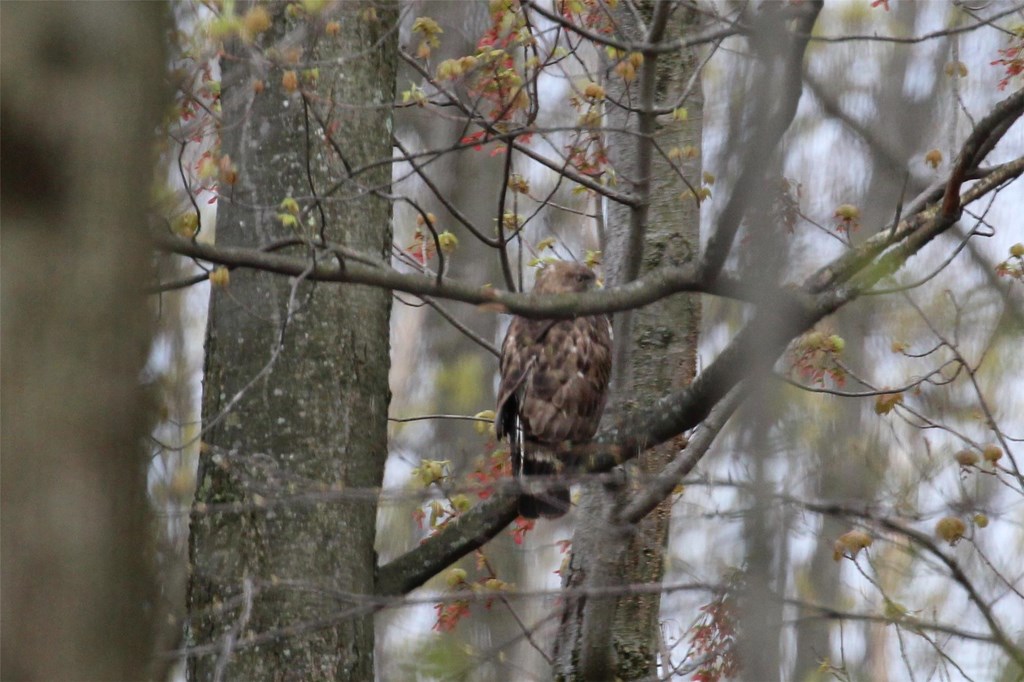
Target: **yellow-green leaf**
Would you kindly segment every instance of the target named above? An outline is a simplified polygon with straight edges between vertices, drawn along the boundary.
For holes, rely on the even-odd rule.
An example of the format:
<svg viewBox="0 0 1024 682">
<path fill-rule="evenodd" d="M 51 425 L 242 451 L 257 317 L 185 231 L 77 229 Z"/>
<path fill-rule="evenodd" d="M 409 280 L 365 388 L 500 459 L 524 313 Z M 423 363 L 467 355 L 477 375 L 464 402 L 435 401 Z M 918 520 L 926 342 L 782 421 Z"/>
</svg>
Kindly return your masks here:
<svg viewBox="0 0 1024 682">
<path fill-rule="evenodd" d="M 456 236 L 449 231 L 444 231 L 438 235 L 438 240 L 441 251 L 447 254 L 454 252 L 458 246 L 458 240 Z"/>
</svg>

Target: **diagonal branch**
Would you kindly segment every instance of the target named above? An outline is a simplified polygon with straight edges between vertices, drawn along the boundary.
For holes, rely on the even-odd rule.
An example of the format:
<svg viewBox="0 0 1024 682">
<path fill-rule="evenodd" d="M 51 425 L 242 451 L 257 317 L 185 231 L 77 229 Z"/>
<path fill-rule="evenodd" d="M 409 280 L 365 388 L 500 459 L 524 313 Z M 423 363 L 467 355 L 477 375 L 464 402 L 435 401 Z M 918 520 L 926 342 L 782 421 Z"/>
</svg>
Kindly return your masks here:
<svg viewBox="0 0 1024 682">
<path fill-rule="evenodd" d="M 742 170 L 709 238 L 700 268 L 701 278 L 713 282 L 722 269 L 749 204 L 748 198 L 752 188 L 757 187 L 782 137 L 794 119 L 802 91 L 803 58 L 813 26 L 823 6 L 823 1 L 817 0 L 806 5 L 797 19 L 795 32 L 787 32 L 780 26 L 754 32 L 751 37 L 759 39 L 761 52 L 767 53 L 765 59 L 770 65 L 773 50 L 778 50 L 777 46 L 763 44 L 769 40 L 774 41 L 784 35 L 790 41 L 780 82 L 772 84 L 772 79 L 766 79 L 758 86 L 762 92 L 755 94 L 758 108 L 753 120 L 764 122 L 756 126 L 744 148 L 741 163 Z M 767 9 L 758 20 L 764 23 L 781 23 L 786 16 Z M 777 98 L 779 102 L 774 112 L 767 110 Z M 781 97 L 770 95 L 774 91 L 781 91 Z"/>
<path fill-rule="evenodd" d="M 964 144 L 949 178 L 940 184 L 931 186 L 906 208 L 907 219 L 890 229 L 880 232 L 818 270 L 811 278 L 811 292 L 820 292 L 851 277 L 881 253 L 920 228 L 931 216 L 926 214 L 926 205 L 943 197 L 943 208 L 948 202 L 951 216 L 954 202 L 949 198 L 951 193 L 958 192 L 963 182 L 973 176 L 971 172 L 984 158 L 983 152 L 990 151 L 1013 123 L 1024 113 L 1024 88 L 999 102 L 985 118 L 980 121 Z M 1020 171 L 1000 165 L 983 176 L 983 182 L 995 175 L 1006 175 L 1004 180 L 1020 175 Z M 958 208 L 974 201 L 983 196 L 977 184 L 960 199 Z"/>
<path fill-rule="evenodd" d="M 499 494 L 474 507 L 450 523 L 439 533 L 408 552 L 378 568 L 375 584 L 375 594 L 389 596 L 404 594 L 422 585 L 441 570 L 460 558 L 484 545 L 518 516 L 517 495 Z"/>
<path fill-rule="evenodd" d="M 675 490 L 682 478 L 691 472 L 707 452 L 717 436 L 728 420 L 742 402 L 746 394 L 741 383 L 734 387 L 725 398 L 718 403 L 702 424 L 702 428 L 687 444 L 682 453 L 662 470 L 619 514 L 619 521 L 625 523 L 637 523 L 653 510 Z"/>
</svg>

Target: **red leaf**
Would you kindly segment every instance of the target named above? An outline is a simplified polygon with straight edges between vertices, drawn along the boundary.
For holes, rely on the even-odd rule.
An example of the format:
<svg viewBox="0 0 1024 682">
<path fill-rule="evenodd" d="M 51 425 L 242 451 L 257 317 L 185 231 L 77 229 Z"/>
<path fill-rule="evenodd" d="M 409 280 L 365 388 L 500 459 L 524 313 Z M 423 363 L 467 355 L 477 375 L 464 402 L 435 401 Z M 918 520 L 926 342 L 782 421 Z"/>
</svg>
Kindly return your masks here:
<svg viewBox="0 0 1024 682">
<path fill-rule="evenodd" d="M 437 612 L 437 619 L 434 626 L 435 630 L 441 632 L 449 632 L 454 629 L 462 618 L 469 614 L 469 604 L 465 601 L 460 600 L 445 604 L 444 603 L 435 605 Z"/>
<path fill-rule="evenodd" d="M 533 529 L 535 525 L 535 520 L 518 517 L 514 523 L 512 534 L 515 544 L 522 545 L 526 533 Z"/>
</svg>

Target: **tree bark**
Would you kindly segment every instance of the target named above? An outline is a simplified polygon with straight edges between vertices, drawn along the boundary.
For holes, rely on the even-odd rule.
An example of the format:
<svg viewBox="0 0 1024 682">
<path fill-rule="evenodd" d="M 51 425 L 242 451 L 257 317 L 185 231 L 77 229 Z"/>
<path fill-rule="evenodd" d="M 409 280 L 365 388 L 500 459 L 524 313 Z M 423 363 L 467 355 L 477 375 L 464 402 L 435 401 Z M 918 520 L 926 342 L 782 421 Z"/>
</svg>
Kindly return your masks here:
<svg viewBox="0 0 1024 682">
<path fill-rule="evenodd" d="M 190 660 L 191 680 L 231 679 L 373 680 L 373 617 L 364 604 L 344 596 L 373 594 L 377 500 L 371 491 L 381 485 L 387 449 L 390 292 L 365 286 L 333 287 L 265 273 L 237 271 L 226 288 L 214 290 L 211 301 L 203 407 L 207 446 L 201 457 L 191 535 L 190 644 L 201 647 Z M 237 183 L 221 190 L 217 242 L 252 246 L 299 235 L 308 242 L 297 250 L 311 260 L 326 258 L 309 245 L 322 236 L 388 262 L 391 242 L 391 204 L 381 193 L 390 187 L 390 167 L 383 164 L 352 178 L 348 171 L 391 155 L 391 117 L 396 65 L 395 5 L 388 3 L 341 3 L 331 15 L 274 16 L 272 28 L 251 46 L 235 40 L 222 63 L 222 150 L 237 166 Z M 301 209 L 298 228 L 284 228 L 278 216 L 285 198 L 293 197 Z M 299 50 L 298 66 L 270 62 Z M 285 89 L 292 69 L 300 79 L 298 92 Z M 339 493 L 325 502 L 312 499 L 324 491 Z M 315 79 L 305 65 L 319 65 Z M 338 149 L 323 143 L 328 133 Z"/>
<path fill-rule="evenodd" d="M 608 144 L 618 173 L 632 184 L 632 190 L 643 198 L 645 206 L 639 210 L 612 203 L 607 215 L 606 269 L 612 285 L 622 285 L 661 266 L 684 265 L 692 259 L 698 247 L 699 202 L 680 179 L 672 163 L 650 148 L 644 159 L 645 139 L 622 133 L 610 134 Z M 620 487 L 588 486 L 584 490 L 565 586 L 580 588 L 602 588 L 625 585 L 659 583 L 663 578 L 671 505 L 667 499 L 635 527 L 616 522 L 616 513 L 644 484 L 642 479 L 661 470 L 678 453 L 680 444 L 673 441 L 644 452 L 628 470 L 626 482 Z M 643 679 L 655 673 L 659 651 L 659 593 L 569 601 L 559 638 L 556 671 L 561 678 L 578 680 Z M 700 307 L 697 296 L 677 295 L 633 312 L 615 316 L 616 360 L 609 413 L 650 409 L 659 396 L 688 384 L 694 376 Z M 610 103 L 607 126 L 613 130 L 635 130 L 654 138 L 662 150 L 689 147 L 700 150 L 702 101 L 699 81 L 689 85 L 699 65 L 696 49 L 657 56 L 648 55 L 642 69 L 655 69 L 646 92 L 643 72 L 629 95 L 613 75 L 608 84 L 609 98 L 644 109 L 675 100 L 690 85 L 686 121 L 629 113 Z M 671 40 L 697 25 L 697 14 L 665 3 L 646 3 L 642 7 L 648 26 L 667 21 L 661 40 Z M 700 156 L 681 163 L 681 172 L 694 188 L 701 186 Z M 616 13 L 624 33 L 632 39 L 643 39 L 629 10 Z M 640 251 L 634 245 L 638 230 L 642 239 Z"/>
<path fill-rule="evenodd" d="M 2 282 L 2 512 L 2 679 L 145 679 L 152 654 L 150 606 L 154 597 L 144 441 L 153 414 L 140 380 L 153 331 L 143 292 L 152 278 L 144 215 L 153 171 L 152 136 L 168 97 L 163 84 L 165 8 L 162 4 L 2 3 L 2 213 L 3 235 Z"/>
</svg>

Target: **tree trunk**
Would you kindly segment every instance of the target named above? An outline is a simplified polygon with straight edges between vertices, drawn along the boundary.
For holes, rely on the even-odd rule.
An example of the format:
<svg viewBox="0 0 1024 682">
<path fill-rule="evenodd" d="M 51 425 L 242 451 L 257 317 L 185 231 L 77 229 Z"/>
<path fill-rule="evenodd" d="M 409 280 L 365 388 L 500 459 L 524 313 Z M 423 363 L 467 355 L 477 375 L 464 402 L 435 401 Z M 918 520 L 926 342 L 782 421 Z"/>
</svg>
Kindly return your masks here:
<svg viewBox="0 0 1024 682">
<path fill-rule="evenodd" d="M 152 630 L 147 605 L 154 599 L 144 445 L 153 412 L 140 383 L 153 331 L 143 292 L 152 277 L 144 217 L 153 169 L 152 135 L 168 98 L 163 84 L 165 7 L 159 4 L 2 3 L 2 225 L 2 455 L 2 672 L 2 679 L 145 679 L 152 656 Z"/>
<path fill-rule="evenodd" d="M 212 295 L 203 406 L 206 447 L 201 457 L 191 534 L 190 645 L 201 647 L 190 660 L 190 679 L 246 679 L 287 680 L 373 680 L 373 617 L 363 602 L 346 596 L 373 593 L 377 501 L 371 491 L 381 485 L 387 449 L 390 292 L 373 288 L 320 286 L 267 273 L 240 271 Z M 384 163 L 353 178 L 347 171 L 391 156 L 390 127 L 396 64 L 395 5 L 342 3 L 332 15 L 274 16 L 272 28 L 249 47 L 237 40 L 226 47 L 222 78 L 222 151 L 237 167 L 237 183 L 221 189 L 217 242 L 250 246 L 300 235 L 310 259 L 334 258 L 309 246 L 321 237 L 388 262 L 391 242 L 391 204 L 378 193 L 390 185 L 390 167 Z M 296 228 L 283 227 L 281 201 L 292 196 L 302 210 Z M 312 112 L 317 111 L 338 148 L 330 148 Z M 293 69 L 305 94 L 286 89 Z M 297 65 L 283 66 L 268 60 L 288 58 L 298 52 Z"/>
<path fill-rule="evenodd" d="M 606 271 L 612 285 L 623 284 L 657 267 L 683 265 L 697 252 L 700 205 L 665 157 L 648 148 L 649 160 L 644 160 L 643 139 L 617 132 L 609 137 L 609 147 L 619 176 L 628 180 L 637 194 L 646 194 L 648 205 L 643 216 L 621 205 L 612 204 L 607 217 Z M 629 469 L 626 484 L 615 489 L 593 484 L 584 488 L 566 587 L 607 588 L 632 584 L 656 584 L 662 581 L 671 507 L 667 499 L 641 522 L 631 527 L 615 522 L 615 512 L 642 487 L 645 476 L 661 470 L 679 450 L 679 443 L 669 443 L 643 453 Z M 659 593 L 570 601 L 559 637 L 556 670 L 561 679 L 645 679 L 655 672 L 659 648 Z M 616 351 L 610 412 L 649 409 L 653 402 L 672 388 L 687 385 L 694 377 L 700 299 L 681 294 L 631 313 L 617 315 L 615 322 Z M 656 122 L 609 104 L 608 127 L 614 130 L 647 130 L 663 150 L 701 147 L 702 97 L 698 80 L 685 104 L 688 112 L 685 122 L 661 116 Z M 614 75 L 608 83 L 609 98 L 644 108 L 675 101 L 687 87 L 697 68 L 697 52 L 691 51 L 659 55 L 653 80 L 645 98 L 642 72 L 629 98 Z M 670 12 L 662 40 L 672 40 L 697 24 L 696 14 L 679 8 L 671 14 L 671 3 L 647 3 L 642 8 L 650 26 L 657 12 Z M 681 163 L 681 172 L 694 188 L 701 185 L 701 164 L 698 156 Z M 642 40 L 629 10 L 616 13 L 627 37 Z M 638 251 L 630 242 L 640 229 L 643 243 Z M 642 68 L 654 67 L 650 55 Z"/>
</svg>

